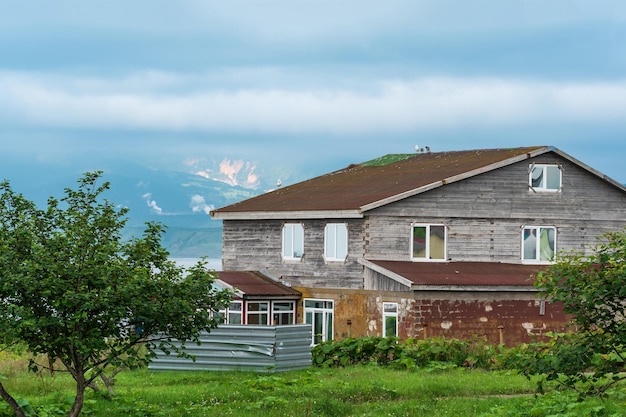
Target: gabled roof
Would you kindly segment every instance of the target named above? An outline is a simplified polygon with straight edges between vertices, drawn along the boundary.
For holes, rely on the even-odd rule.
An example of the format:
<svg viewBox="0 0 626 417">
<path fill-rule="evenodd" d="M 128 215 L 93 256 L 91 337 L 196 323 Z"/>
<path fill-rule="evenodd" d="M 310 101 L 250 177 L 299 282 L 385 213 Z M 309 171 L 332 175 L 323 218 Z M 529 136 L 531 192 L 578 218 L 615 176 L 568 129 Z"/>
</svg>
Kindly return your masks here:
<svg viewBox="0 0 626 417">
<path fill-rule="evenodd" d="M 546 266 L 536 265 L 512 264 L 493 262 L 420 262 L 398 261 L 362 260 L 358 261 L 368 268 L 406 286 L 412 290 L 477 291 L 538 291 L 533 287 L 534 277 Z"/>
<path fill-rule="evenodd" d="M 300 292 L 281 283 L 259 272 L 253 271 L 218 271 L 218 281 L 226 286 L 238 291 L 237 295 L 244 298 L 257 297 L 265 297 L 300 298 L 301 294 Z"/>
<path fill-rule="evenodd" d="M 507 149 L 470 150 L 402 155 L 390 155 L 368 162 L 350 166 L 346 168 L 264 194 L 212 211 L 211 215 L 218 219 L 286 219 L 309 218 L 362 218 L 364 212 L 447 184 L 465 179 L 527 159 L 550 152 L 554 152 L 625 191 L 625 187 L 555 148 L 547 146 L 536 146 Z"/>
</svg>

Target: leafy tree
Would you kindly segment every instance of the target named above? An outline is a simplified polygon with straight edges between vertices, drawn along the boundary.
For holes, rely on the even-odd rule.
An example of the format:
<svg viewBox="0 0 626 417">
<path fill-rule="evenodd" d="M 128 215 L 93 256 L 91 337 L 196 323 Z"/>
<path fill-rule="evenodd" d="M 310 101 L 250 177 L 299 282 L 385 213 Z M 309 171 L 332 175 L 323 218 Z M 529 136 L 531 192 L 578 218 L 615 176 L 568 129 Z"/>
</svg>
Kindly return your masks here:
<svg viewBox="0 0 626 417">
<path fill-rule="evenodd" d="M 626 231 L 607 233 L 596 245 L 590 255 L 574 252 L 559 256 L 556 263 L 538 275 L 535 285 L 541 289 L 545 295 L 553 301 L 562 303 L 565 312 L 572 315 L 577 335 L 558 335 L 543 349 L 537 350 L 532 364 L 526 364 L 526 372 L 547 373 L 548 379 L 559 380 L 572 388 L 583 387 L 582 394 L 601 394 L 624 377 L 619 373 L 624 370 L 625 358 L 623 354 L 626 342 Z"/>
<path fill-rule="evenodd" d="M 146 364 L 154 355 L 155 349 L 182 353 L 172 344 L 172 340 L 197 341 L 200 331 L 213 329 L 218 323 L 218 317 L 212 313 L 230 301 L 231 293 L 213 288 L 214 277 L 202 261 L 186 271 L 168 259 L 168 254 L 159 241 L 165 227 L 156 223 L 148 223 L 142 237 L 126 241 L 121 239 L 121 232 L 126 222 L 127 209 L 117 207 L 101 196 L 110 187 L 108 182 L 101 183 L 102 172 L 85 173 L 76 190 L 66 189 L 63 199 L 49 198 L 46 210 L 38 209 L 35 204 L 12 190 L 8 182 L 0 182 L 0 339 L 22 342 L 34 354 L 43 354 L 60 361 L 75 380 L 76 396 L 68 416 L 78 416 L 83 408 L 85 390 L 109 368 L 122 366 L 130 368 Z M 19 417 L 25 414 L 16 402 L 0 383 L 0 395 L 12 408 Z"/>
</svg>

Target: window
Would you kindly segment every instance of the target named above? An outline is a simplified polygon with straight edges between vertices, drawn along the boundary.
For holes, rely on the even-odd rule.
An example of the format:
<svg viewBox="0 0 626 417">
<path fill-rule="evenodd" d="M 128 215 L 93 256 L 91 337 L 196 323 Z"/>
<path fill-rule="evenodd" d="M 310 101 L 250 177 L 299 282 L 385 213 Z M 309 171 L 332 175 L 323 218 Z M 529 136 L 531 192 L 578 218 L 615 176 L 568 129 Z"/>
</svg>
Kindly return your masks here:
<svg viewBox="0 0 626 417">
<path fill-rule="evenodd" d="M 272 325 L 287 325 L 295 323 L 295 301 L 276 301 L 272 303 Z"/>
<path fill-rule="evenodd" d="M 327 261 L 345 261 L 348 250 L 348 238 L 347 227 L 345 223 L 328 223 L 325 228 L 325 249 L 324 256 Z"/>
<path fill-rule="evenodd" d="M 389 303 L 385 302 L 383 305 L 383 337 L 398 337 L 398 303 Z"/>
<path fill-rule="evenodd" d="M 535 191 L 553 191 L 551 192 L 559 191 L 561 188 L 562 171 L 559 165 L 531 164 L 529 171 L 529 186 Z"/>
<path fill-rule="evenodd" d="M 248 301 L 246 305 L 247 306 L 246 317 L 246 324 L 257 325 L 269 325 L 269 302 L 258 302 Z"/>
<path fill-rule="evenodd" d="M 322 342 L 333 340 L 333 322 L 334 302 L 331 300 L 305 299 L 304 303 L 305 323 L 312 325 L 312 344 L 318 344 Z"/>
<path fill-rule="evenodd" d="M 528 226 L 523 229 L 522 236 L 522 261 L 527 262 L 548 263 L 554 260 L 556 244 L 556 229 L 553 227 L 539 226 Z"/>
<path fill-rule="evenodd" d="M 411 254 L 413 260 L 446 260 L 446 229 L 444 225 L 412 225 Z"/>
<path fill-rule="evenodd" d="M 282 251 L 284 259 L 301 259 L 303 255 L 303 238 L 304 240 L 303 226 L 300 224 L 285 224 L 282 231 L 283 237 L 283 244 Z"/>
<path fill-rule="evenodd" d="M 219 312 L 224 321 L 224 324 L 242 324 L 242 301 L 232 301 L 228 307 L 229 308 L 221 309 Z"/>
</svg>

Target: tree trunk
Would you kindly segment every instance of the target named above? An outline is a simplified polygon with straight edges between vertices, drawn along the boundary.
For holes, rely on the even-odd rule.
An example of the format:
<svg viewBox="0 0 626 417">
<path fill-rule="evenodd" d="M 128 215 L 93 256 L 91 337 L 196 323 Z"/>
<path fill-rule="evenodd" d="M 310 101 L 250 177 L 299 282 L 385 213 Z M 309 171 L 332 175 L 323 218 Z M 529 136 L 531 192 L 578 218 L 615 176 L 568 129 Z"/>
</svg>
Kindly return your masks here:
<svg viewBox="0 0 626 417">
<path fill-rule="evenodd" d="M 70 411 L 66 417 L 78 417 L 82 410 L 84 403 L 84 394 L 87 387 L 87 383 L 83 374 L 78 374 L 76 380 L 76 394 L 74 402 Z"/>
<path fill-rule="evenodd" d="M 24 411 L 22 409 L 14 398 L 5 390 L 4 386 L 0 383 L 0 396 L 4 401 L 8 403 L 11 408 L 15 413 L 17 417 L 25 417 Z"/>
</svg>

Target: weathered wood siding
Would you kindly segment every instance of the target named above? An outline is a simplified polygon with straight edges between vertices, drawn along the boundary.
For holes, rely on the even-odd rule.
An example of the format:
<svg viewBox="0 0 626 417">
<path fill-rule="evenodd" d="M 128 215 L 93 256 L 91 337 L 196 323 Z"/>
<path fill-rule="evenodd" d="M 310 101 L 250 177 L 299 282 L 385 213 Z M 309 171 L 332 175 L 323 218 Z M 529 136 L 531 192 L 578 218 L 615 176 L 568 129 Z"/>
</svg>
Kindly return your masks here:
<svg viewBox="0 0 626 417">
<path fill-rule="evenodd" d="M 386 291 L 390 291 L 407 292 L 412 291 L 410 287 L 402 284 L 391 279 L 369 268 L 365 268 L 364 275 L 364 288 L 369 290 Z"/>
<path fill-rule="evenodd" d="M 411 225 L 415 223 L 446 224 L 448 233 L 447 254 L 449 259 L 455 261 L 494 261 L 516 263 L 521 262 L 521 239 L 522 227 L 529 225 L 557 227 L 557 250 L 584 249 L 594 244 L 597 237 L 609 231 L 618 231 L 626 227 L 626 194 L 613 186 L 555 154 L 546 154 L 528 161 L 522 162 L 439 188 L 399 201 L 369 212 L 366 226 L 366 258 L 393 260 L 409 260 Z M 535 192 L 528 187 L 528 169 L 531 162 L 540 163 L 559 163 L 563 168 L 562 191 L 557 193 L 547 192 Z"/>
<path fill-rule="evenodd" d="M 410 260 L 410 247 L 411 225 L 415 223 L 446 224 L 448 236 L 447 255 L 451 261 L 489 261 L 513 263 L 521 263 L 522 227 L 527 226 L 554 226 L 557 230 L 557 250 L 584 249 L 595 243 L 595 239 L 606 232 L 622 230 L 626 225 L 626 193 L 556 154 L 548 153 L 535 158 L 511 165 L 420 194 L 365 213 L 365 219 L 297 220 L 304 226 L 304 256 L 300 261 L 282 260 L 282 227 L 285 221 L 273 220 L 223 220 L 223 270 L 262 270 L 294 286 L 364 289 L 363 267 L 356 261 L 361 257 L 383 260 Z M 528 187 L 528 168 L 533 163 L 559 163 L 563 169 L 562 192 L 535 192 Z M 326 223 L 347 223 L 349 238 L 349 253 L 345 262 L 326 262 L 324 258 L 324 228 Z M 375 280 L 379 277 L 371 276 L 365 278 Z"/>
<path fill-rule="evenodd" d="M 305 220 L 292 222 L 302 224 L 304 229 L 304 255 L 302 260 L 283 260 L 282 255 L 282 228 L 286 221 L 266 220 L 235 221 L 231 220 L 223 220 L 223 246 L 222 261 L 224 270 L 256 270 L 265 271 L 294 286 L 349 288 L 363 288 L 363 267 L 356 261 L 364 256 L 363 241 L 363 219 L 329 219 L 327 220 Z M 345 262 L 327 262 L 324 258 L 324 231 L 326 223 L 346 223 L 348 231 L 348 255 Z"/>
</svg>

